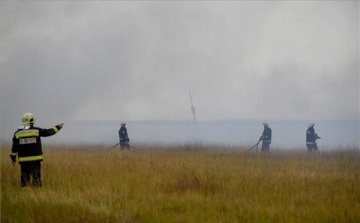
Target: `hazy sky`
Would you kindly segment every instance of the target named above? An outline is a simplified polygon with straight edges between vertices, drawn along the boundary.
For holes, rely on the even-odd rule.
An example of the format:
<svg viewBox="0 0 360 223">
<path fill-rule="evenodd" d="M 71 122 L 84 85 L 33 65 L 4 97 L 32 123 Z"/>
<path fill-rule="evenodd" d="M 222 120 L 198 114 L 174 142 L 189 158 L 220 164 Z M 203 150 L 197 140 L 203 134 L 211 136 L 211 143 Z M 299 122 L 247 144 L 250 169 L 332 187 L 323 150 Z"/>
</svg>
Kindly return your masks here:
<svg viewBox="0 0 360 223">
<path fill-rule="evenodd" d="M 21 115 L 26 112 L 33 112 L 40 123 L 48 127 L 67 120 L 192 120 L 188 90 L 191 90 L 198 120 L 317 120 L 322 119 L 359 120 L 359 1 L 169 1 L 1 1 L 1 130 L 13 132 L 15 127 L 21 124 Z"/>
</svg>

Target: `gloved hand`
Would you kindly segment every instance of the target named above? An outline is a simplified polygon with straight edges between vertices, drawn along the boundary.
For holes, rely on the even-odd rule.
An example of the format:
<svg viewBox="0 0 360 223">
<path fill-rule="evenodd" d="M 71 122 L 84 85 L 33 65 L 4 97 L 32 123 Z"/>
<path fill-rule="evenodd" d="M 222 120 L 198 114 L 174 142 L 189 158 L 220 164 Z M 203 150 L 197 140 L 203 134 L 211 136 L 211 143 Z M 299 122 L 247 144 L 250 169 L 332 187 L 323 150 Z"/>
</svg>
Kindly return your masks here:
<svg viewBox="0 0 360 223">
<path fill-rule="evenodd" d="M 127 140 L 125 141 L 130 142 L 130 139 L 128 138 L 125 139 Z"/>
<path fill-rule="evenodd" d="M 12 159 L 12 163 L 14 167 L 16 163 L 16 156 L 10 155 L 10 158 Z"/>
<path fill-rule="evenodd" d="M 263 138 L 263 136 L 260 136 L 259 140 L 260 142 Z"/>
<path fill-rule="evenodd" d="M 60 124 L 59 125 L 60 129 L 62 129 L 64 124 L 66 123 L 62 123 Z"/>
</svg>

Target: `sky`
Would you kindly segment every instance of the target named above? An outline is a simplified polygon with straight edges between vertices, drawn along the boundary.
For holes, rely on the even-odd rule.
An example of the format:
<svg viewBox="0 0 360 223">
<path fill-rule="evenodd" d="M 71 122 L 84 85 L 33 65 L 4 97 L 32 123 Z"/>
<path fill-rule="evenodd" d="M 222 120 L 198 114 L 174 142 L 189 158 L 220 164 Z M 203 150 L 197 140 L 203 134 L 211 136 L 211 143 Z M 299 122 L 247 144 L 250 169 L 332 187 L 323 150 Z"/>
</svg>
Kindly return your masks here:
<svg viewBox="0 0 360 223">
<path fill-rule="evenodd" d="M 21 115 L 31 111 L 37 118 L 37 123 L 45 128 L 67 121 L 82 120 L 120 120 L 125 121 L 164 120 L 187 121 L 192 119 L 189 90 L 196 110 L 196 118 L 201 121 L 228 120 L 359 120 L 359 1 L 134 1 L 0 1 L 1 23 L 0 130 L 2 136 L 9 137 L 21 123 Z"/>
</svg>

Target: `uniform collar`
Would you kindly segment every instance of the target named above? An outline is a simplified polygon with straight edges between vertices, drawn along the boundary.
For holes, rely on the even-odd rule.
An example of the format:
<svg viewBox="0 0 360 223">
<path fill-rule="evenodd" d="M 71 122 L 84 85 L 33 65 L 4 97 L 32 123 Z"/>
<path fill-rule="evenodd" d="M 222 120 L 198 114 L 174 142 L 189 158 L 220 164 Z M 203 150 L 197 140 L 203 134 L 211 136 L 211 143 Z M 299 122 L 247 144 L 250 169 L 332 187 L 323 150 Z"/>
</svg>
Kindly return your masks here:
<svg viewBox="0 0 360 223">
<path fill-rule="evenodd" d="M 19 126 L 18 129 L 26 130 L 30 129 L 31 126 L 27 125 L 21 125 L 23 126 Z"/>
</svg>

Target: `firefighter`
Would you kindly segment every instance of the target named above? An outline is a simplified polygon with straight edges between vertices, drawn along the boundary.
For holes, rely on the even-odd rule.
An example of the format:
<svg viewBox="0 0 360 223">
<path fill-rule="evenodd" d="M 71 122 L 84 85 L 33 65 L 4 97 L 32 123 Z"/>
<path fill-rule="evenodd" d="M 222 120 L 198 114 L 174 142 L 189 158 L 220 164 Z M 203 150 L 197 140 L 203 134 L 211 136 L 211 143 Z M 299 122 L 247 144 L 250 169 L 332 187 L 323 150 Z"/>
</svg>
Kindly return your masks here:
<svg viewBox="0 0 360 223">
<path fill-rule="evenodd" d="M 308 153 L 316 152 L 318 149 L 316 141 L 318 139 L 322 139 L 315 133 L 314 124 L 315 126 L 314 122 L 310 122 L 308 125 L 308 128 L 306 132 L 306 143 L 308 151 Z"/>
<path fill-rule="evenodd" d="M 43 159 L 43 155 L 41 141 L 41 137 L 45 137 L 50 136 L 55 134 L 63 127 L 64 123 L 57 125 L 50 129 L 45 129 L 34 127 L 36 117 L 31 113 L 25 113 L 22 117 L 22 124 L 14 134 L 12 148 L 12 152 L 9 157 L 12 159 L 12 163 L 15 167 L 16 161 L 16 156 L 18 156 L 20 167 L 21 165 L 21 186 L 24 187 L 31 185 L 37 187 L 42 187 L 41 176 L 41 162 Z M 30 181 L 32 176 L 32 182 Z"/>
<path fill-rule="evenodd" d="M 124 122 L 121 123 L 121 129 L 120 127 L 118 134 L 119 132 L 120 146 L 121 150 L 128 149 L 130 149 L 130 144 L 129 146 L 130 139 L 129 139 L 126 127 L 126 123 Z"/>
<path fill-rule="evenodd" d="M 259 140 L 260 141 L 262 141 L 262 146 L 261 150 L 263 153 L 270 152 L 270 148 L 269 148 L 271 141 L 272 135 L 272 131 L 267 122 L 263 122 L 264 130 Z"/>
</svg>

